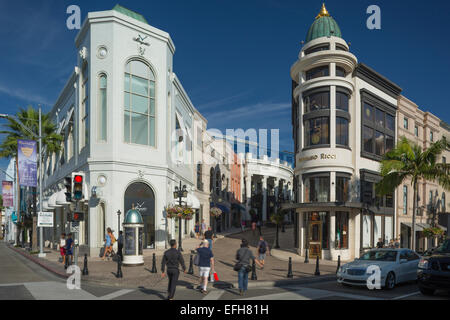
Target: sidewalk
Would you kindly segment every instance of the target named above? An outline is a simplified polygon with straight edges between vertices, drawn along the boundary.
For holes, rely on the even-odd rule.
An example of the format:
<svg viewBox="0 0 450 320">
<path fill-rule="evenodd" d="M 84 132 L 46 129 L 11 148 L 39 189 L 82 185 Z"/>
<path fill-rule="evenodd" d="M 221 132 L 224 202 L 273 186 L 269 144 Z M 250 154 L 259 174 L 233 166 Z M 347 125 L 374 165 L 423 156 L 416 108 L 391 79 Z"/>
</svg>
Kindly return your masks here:
<svg viewBox="0 0 450 320">
<path fill-rule="evenodd" d="M 104 286 L 115 286 L 123 288 L 146 288 L 167 290 L 167 278 L 161 279 L 161 256 L 165 250 L 144 250 L 144 265 L 136 267 L 122 267 L 123 278 L 116 279 L 117 263 L 112 261 L 103 261 L 98 257 L 88 258 L 89 276 L 82 276 L 82 280 Z M 306 264 L 293 259 L 293 279 L 287 279 L 288 267 L 287 258 L 295 254 L 280 250 L 273 250 L 273 256 L 267 256 L 264 271 L 256 267 L 257 281 L 249 281 L 249 287 L 268 286 L 274 286 L 301 281 L 325 281 L 335 279 L 336 264 L 321 264 L 320 269 L 321 276 L 314 276 L 315 270 L 315 263 Z M 236 252 L 240 247 L 241 239 L 245 238 L 249 240 L 252 252 L 256 255 L 255 245 L 260 237 L 249 231 L 242 233 L 239 228 L 226 234 L 219 234 L 213 245 L 213 251 L 215 258 L 215 269 L 221 282 L 214 284 L 220 286 L 232 286 L 237 287 L 237 273 L 233 270 Z M 29 258 L 48 270 L 62 277 L 67 277 L 64 266 L 58 262 L 59 252 L 48 249 L 46 258 L 39 258 L 35 255 L 31 255 L 20 248 L 11 248 Z M 178 285 L 190 288 L 196 287 L 200 280 L 198 276 L 198 268 L 194 266 L 194 275 L 181 274 Z M 189 268 L 191 250 L 194 250 L 199 243 L 198 239 L 185 239 L 182 244 L 184 250 L 183 254 L 187 271 Z M 152 268 L 153 252 L 156 256 L 157 274 L 151 273 Z M 263 228 L 263 233 L 269 237 L 273 231 L 271 228 Z M 78 266 L 83 270 L 84 257 L 79 257 Z"/>
</svg>

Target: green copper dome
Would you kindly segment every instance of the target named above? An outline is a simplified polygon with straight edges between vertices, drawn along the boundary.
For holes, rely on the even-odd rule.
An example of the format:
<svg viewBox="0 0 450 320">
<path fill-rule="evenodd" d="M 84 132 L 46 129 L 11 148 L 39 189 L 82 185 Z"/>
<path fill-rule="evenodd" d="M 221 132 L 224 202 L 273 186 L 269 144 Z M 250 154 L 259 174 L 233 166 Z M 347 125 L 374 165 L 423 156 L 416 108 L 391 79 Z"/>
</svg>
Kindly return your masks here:
<svg viewBox="0 0 450 320">
<path fill-rule="evenodd" d="M 138 210 L 132 209 L 128 211 L 125 217 L 123 224 L 143 224 L 143 220 L 141 215 Z"/>
<path fill-rule="evenodd" d="M 124 7 L 118 4 L 116 4 L 114 8 L 111 10 L 114 10 L 121 13 L 126 15 L 130 17 L 146 24 L 148 24 L 148 23 L 144 16 L 131 10 Z"/>
<path fill-rule="evenodd" d="M 334 19 L 330 15 L 323 4 L 321 11 L 307 33 L 306 42 L 307 43 L 315 39 L 322 37 L 328 37 L 333 36 L 337 37 L 342 38 L 342 34 L 340 29 L 338 25 Z"/>
</svg>

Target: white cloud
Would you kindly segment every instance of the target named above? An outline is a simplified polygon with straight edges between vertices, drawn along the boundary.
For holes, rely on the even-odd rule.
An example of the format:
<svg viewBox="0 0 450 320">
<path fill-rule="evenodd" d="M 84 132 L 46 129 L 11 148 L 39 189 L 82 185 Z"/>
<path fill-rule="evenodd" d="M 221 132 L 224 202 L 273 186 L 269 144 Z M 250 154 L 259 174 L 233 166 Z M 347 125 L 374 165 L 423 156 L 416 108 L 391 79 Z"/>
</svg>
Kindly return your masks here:
<svg viewBox="0 0 450 320">
<path fill-rule="evenodd" d="M 52 106 L 54 103 L 47 98 L 36 94 L 30 93 L 22 89 L 18 88 L 9 88 L 5 86 L 2 84 L 0 84 L 0 93 L 8 95 L 11 97 L 19 99 L 27 103 L 33 103 Z"/>
</svg>

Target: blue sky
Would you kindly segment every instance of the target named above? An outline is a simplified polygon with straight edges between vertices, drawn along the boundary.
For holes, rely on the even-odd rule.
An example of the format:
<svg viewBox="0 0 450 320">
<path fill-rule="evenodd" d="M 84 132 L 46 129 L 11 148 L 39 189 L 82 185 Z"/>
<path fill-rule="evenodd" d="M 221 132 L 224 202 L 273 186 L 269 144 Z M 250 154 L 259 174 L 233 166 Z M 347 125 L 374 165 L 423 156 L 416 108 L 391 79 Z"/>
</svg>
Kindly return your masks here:
<svg viewBox="0 0 450 320">
<path fill-rule="evenodd" d="M 174 69 L 197 109 L 208 119 L 210 128 L 253 128 L 280 129 L 280 150 L 293 150 L 291 120 L 291 82 L 289 72 L 291 66 L 296 60 L 303 40 L 320 9 L 322 1 L 276 0 L 258 0 L 234 1 L 204 0 L 140 1 L 122 0 L 121 4 L 144 15 L 151 25 L 170 33 L 176 47 Z M 450 70 L 448 24 L 450 1 L 404 1 L 328 0 L 326 6 L 341 28 L 344 39 L 351 43 L 351 51 L 362 61 L 402 87 L 404 95 L 418 104 L 421 109 L 431 112 L 450 124 L 448 94 Z M 118 1 L 72 1 L 58 0 L 46 1 L 0 0 L 0 113 L 15 113 L 18 107 L 41 103 L 46 111 L 50 109 L 72 71 L 76 61 L 74 41 L 77 31 L 66 29 L 66 8 L 73 3 L 79 5 L 82 11 L 83 21 L 88 11 L 110 10 Z M 367 7 L 373 4 L 379 5 L 382 13 L 382 29 L 373 31 L 366 28 Z M 0 160 L 0 167 L 6 167 L 6 160 Z"/>
</svg>

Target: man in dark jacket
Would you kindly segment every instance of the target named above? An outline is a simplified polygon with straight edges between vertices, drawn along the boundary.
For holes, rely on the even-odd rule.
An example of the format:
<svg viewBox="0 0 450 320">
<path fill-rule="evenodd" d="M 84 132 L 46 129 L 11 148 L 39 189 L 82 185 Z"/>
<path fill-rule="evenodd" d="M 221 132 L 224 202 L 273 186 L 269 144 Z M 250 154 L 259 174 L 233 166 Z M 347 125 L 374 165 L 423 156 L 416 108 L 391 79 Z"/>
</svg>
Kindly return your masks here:
<svg viewBox="0 0 450 320">
<path fill-rule="evenodd" d="M 169 279 L 168 288 L 168 300 L 173 300 L 175 294 L 176 286 L 179 276 L 179 265 L 181 264 L 183 270 L 186 274 L 186 269 L 183 257 L 177 249 L 177 244 L 176 240 L 171 240 L 170 243 L 171 248 L 165 252 L 162 261 L 161 269 L 163 279 L 165 276 L 165 267 L 167 264 L 167 275 Z"/>
<path fill-rule="evenodd" d="M 123 261 L 123 243 L 124 241 L 123 236 L 123 232 L 121 231 L 119 231 L 119 236 L 117 240 L 118 246 L 118 254 L 120 257 L 121 261 Z"/>
</svg>

